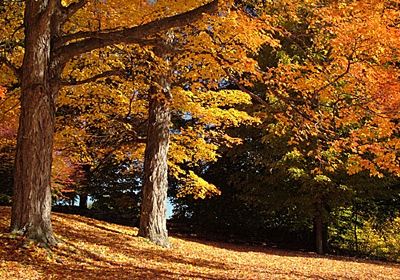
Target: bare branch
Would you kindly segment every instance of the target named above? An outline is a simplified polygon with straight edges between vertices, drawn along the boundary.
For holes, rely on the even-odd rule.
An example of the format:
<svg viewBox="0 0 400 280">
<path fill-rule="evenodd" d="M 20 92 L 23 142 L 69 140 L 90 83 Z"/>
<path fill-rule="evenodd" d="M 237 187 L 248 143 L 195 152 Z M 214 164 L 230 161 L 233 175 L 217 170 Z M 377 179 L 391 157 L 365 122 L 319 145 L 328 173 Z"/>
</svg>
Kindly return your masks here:
<svg viewBox="0 0 400 280">
<path fill-rule="evenodd" d="M 54 47 L 56 49 L 61 48 L 65 49 L 69 49 L 69 46 L 81 43 L 82 45 L 84 41 L 88 40 L 88 38 L 91 38 L 91 41 L 97 40 L 101 40 L 102 39 L 102 35 L 100 34 L 104 34 L 107 32 L 103 31 L 99 31 L 95 32 L 91 31 L 80 31 L 82 32 L 78 32 L 64 36 L 59 39 L 55 42 Z M 160 39 L 148 39 L 142 38 L 144 39 L 139 39 L 136 41 L 129 42 L 132 43 L 139 43 L 142 45 L 154 45 L 158 43 Z M 113 29 L 115 30 L 110 30 L 106 31 L 109 33 L 122 31 L 119 29 Z M 115 44 L 117 43 L 112 43 L 108 44 L 108 43 L 104 45 L 106 46 Z M 66 44 L 71 41 L 75 41 L 74 43 Z"/>
<path fill-rule="evenodd" d="M 18 31 L 22 30 L 24 28 L 24 24 L 20 24 L 14 31 L 11 36 L 11 38 L 15 38 L 14 37 Z"/>
<path fill-rule="evenodd" d="M 218 0 L 214 0 L 209 3 L 189 11 L 176 15 L 157 20 L 141 25 L 130 28 L 126 28 L 121 30 L 116 30 L 112 31 L 108 30 L 104 31 L 84 32 L 76 34 L 67 35 L 61 38 L 61 41 L 56 43 L 56 55 L 58 55 L 63 63 L 64 63 L 73 57 L 83 53 L 89 52 L 96 49 L 114 44 L 122 43 L 135 44 L 143 44 L 148 43 L 147 39 L 154 37 L 157 33 L 165 31 L 171 28 L 187 25 L 196 21 L 205 13 L 212 13 L 216 11 L 218 6 Z M 68 44 L 68 41 L 80 39 L 82 40 Z M 60 44 L 60 42 L 66 42 L 64 44 Z"/>
</svg>

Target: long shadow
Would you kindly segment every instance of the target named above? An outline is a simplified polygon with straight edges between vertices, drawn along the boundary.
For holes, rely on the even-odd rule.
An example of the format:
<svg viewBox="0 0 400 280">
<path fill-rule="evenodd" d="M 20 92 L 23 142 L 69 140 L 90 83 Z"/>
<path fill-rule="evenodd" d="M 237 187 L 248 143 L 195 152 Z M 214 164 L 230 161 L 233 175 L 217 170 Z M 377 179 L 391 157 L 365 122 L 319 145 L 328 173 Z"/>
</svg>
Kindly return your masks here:
<svg viewBox="0 0 400 280">
<path fill-rule="evenodd" d="M 157 247 L 150 248 L 136 247 L 128 242 L 136 240 L 139 238 L 126 234 L 121 238 L 116 238 L 115 234 L 106 234 L 99 232 L 94 233 L 89 230 L 85 229 L 76 230 L 64 223 L 63 228 L 63 236 L 68 238 L 70 240 L 85 240 L 85 242 L 110 248 L 118 248 L 118 251 L 128 256 L 140 256 L 142 260 L 152 260 L 161 262 L 172 263 L 208 268 L 219 269 L 226 269 L 226 265 L 223 263 L 214 261 L 210 261 L 199 258 L 192 258 L 181 256 L 177 257 L 173 250 L 164 250 Z M 65 243 L 71 246 L 75 247 L 76 251 L 80 251 L 91 257 L 97 257 L 97 255 L 81 248 L 77 247 L 67 240 L 64 240 Z"/>
<path fill-rule="evenodd" d="M 227 280 L 233 280 L 234 278 L 216 276 L 212 276 L 198 272 L 175 272 L 159 268 L 156 269 L 152 268 L 142 267 L 135 264 L 129 264 L 116 267 L 112 267 L 96 265 L 93 266 L 89 269 L 84 269 L 78 266 L 72 266 L 56 265 L 50 269 L 42 270 L 42 273 L 52 279 L 126 279 L 164 279 L 168 280 L 177 279 L 203 279 L 216 280 L 220 279 Z M 59 271 L 63 271 L 60 275 Z"/>
<path fill-rule="evenodd" d="M 240 271 L 245 270 L 252 270 L 265 279 L 274 278 L 297 279 L 327 279 L 313 272 L 291 271 L 286 272 L 284 267 L 276 269 L 269 267 L 255 267 L 250 264 L 242 264 L 238 267 L 233 263 L 226 264 L 221 260 L 208 260 L 201 256 L 197 257 L 187 256 L 182 251 L 166 250 L 144 243 L 144 240 L 122 231 L 111 229 L 95 222 L 98 220 L 76 216 L 57 214 L 62 217 L 82 222 L 82 227 L 78 228 L 62 219 L 56 219 L 54 223 L 56 232 L 64 239 L 64 245 L 54 249 L 54 253 L 59 258 L 52 263 L 36 262 L 34 252 L 29 249 L 21 249 L 21 239 L 15 239 L 0 235 L 0 252 L 2 252 L 2 260 L 9 261 L 15 261 L 32 266 L 43 274 L 46 279 L 162 279 L 204 279 L 215 280 L 248 279 Z M 400 265 L 387 263 L 332 256 L 321 256 L 293 251 L 279 250 L 254 246 L 248 246 L 202 240 L 195 238 L 177 238 L 233 252 L 255 252 L 267 255 L 274 255 L 287 257 L 318 258 L 372 264 L 399 269 Z M 113 260 L 111 256 L 105 257 L 96 249 L 95 245 L 105 247 L 111 251 L 115 250 L 118 254 L 129 258 L 129 262 Z M 93 245 L 93 250 L 80 246 L 75 241 L 81 241 Z M 330 273 L 328 278 L 333 279 L 342 278 L 343 274 Z M 0 234 L 7 231 L 4 223 L 0 223 Z M 173 267 L 181 267 L 174 272 Z"/>
<path fill-rule="evenodd" d="M 73 250 L 67 249 L 63 251 L 56 249 L 55 250 L 59 255 L 68 258 L 68 260 L 54 263 L 48 266 L 36 265 L 26 252 L 22 252 L 28 257 L 24 259 L 23 263 L 31 265 L 47 279 L 111 279 L 164 279 L 168 280 L 177 279 L 195 279 L 222 280 L 247 279 L 246 276 L 241 276 L 231 277 L 223 274 L 211 275 L 206 273 L 189 271 L 185 272 L 182 271 L 176 272 L 159 267 L 155 268 L 145 267 L 141 266 L 136 263 L 122 264 L 97 255 L 90 251 L 79 247 L 69 242 L 66 242 L 68 246 L 73 248 Z M 325 279 L 317 275 L 304 274 L 297 272 L 292 272 L 264 271 L 263 273 L 274 277 L 281 276 L 285 279 L 291 278 L 294 279 L 306 278 L 313 279 Z M 12 256 L 14 254 L 9 254 L 10 257 L 5 260 L 20 261 L 20 257 Z M 166 265 L 171 265 L 170 255 L 166 260 Z M 90 257 L 90 260 L 78 257 Z M 146 258 L 140 261 L 145 262 Z M 95 263 L 100 261 L 101 264 Z"/>
<path fill-rule="evenodd" d="M 231 280 L 232 278 L 192 271 L 182 271 L 176 272 L 166 269 L 168 267 L 173 268 L 175 263 L 187 264 L 193 266 L 198 265 L 211 266 L 211 263 L 206 262 L 202 264 L 198 260 L 186 259 L 173 256 L 166 251 L 134 248 L 129 244 L 113 242 L 110 240 L 105 240 L 104 236 L 100 236 L 97 245 L 110 246 L 119 246 L 115 249 L 128 256 L 137 256 L 131 263 L 121 263 L 102 256 L 93 251 L 78 246 L 65 239 L 64 246 L 56 247 L 53 251 L 48 253 L 56 254 L 58 259 L 52 263 L 46 264 L 36 258 L 34 248 L 22 248 L 22 238 L 16 239 L 0 238 L 2 255 L 1 261 L 19 262 L 23 265 L 29 266 L 44 275 L 44 279 L 134 279 L 204 279 L 215 280 L 220 279 Z M 67 238 L 76 238 L 87 237 L 90 232 L 82 231 L 82 235 L 77 235 L 76 232 L 71 232 Z M 150 267 L 146 265 L 146 261 L 153 261 L 161 262 L 160 267 Z M 120 247 L 124 248 L 123 252 Z"/>
<path fill-rule="evenodd" d="M 305 252 L 289 250 L 273 248 L 266 247 L 264 246 L 244 245 L 225 242 L 217 242 L 204 239 L 195 238 L 186 236 L 179 236 L 175 238 L 178 238 L 187 241 L 198 243 L 209 246 L 236 252 L 248 252 L 263 253 L 269 255 L 285 256 L 290 257 L 297 258 L 295 257 L 304 258 L 326 259 L 330 260 L 350 262 L 370 264 L 381 266 L 390 267 L 400 269 L 400 263 L 392 262 L 389 261 L 371 260 L 361 258 L 345 256 L 329 255 L 330 254 L 319 255 L 313 252 Z"/>
<path fill-rule="evenodd" d="M 104 221 L 97 220 L 93 218 L 83 217 L 79 215 L 75 215 L 75 213 L 72 218 L 77 221 L 84 223 L 88 225 L 104 231 L 107 231 L 113 233 L 130 236 L 134 236 L 129 234 L 128 234 L 121 231 L 115 230 L 101 225 L 100 223 L 104 223 Z M 62 214 L 58 213 L 57 215 L 65 218 L 71 219 L 71 215 L 66 214 Z M 121 225 L 119 224 L 115 224 L 108 222 L 107 223 L 114 225 Z M 130 226 L 123 225 L 123 226 L 128 227 Z"/>
<path fill-rule="evenodd" d="M 159 268 L 158 269 L 140 266 L 135 263 L 123 264 L 104 257 L 90 250 L 85 249 L 78 246 L 69 241 L 64 241 L 66 248 L 60 250 L 56 249 L 58 255 L 65 257 L 68 261 L 69 265 L 57 264 L 53 269 L 57 271 L 66 269 L 68 275 L 74 275 L 74 279 L 175 279 L 192 278 L 216 280 L 219 279 L 234 279 L 232 278 L 209 275 L 204 273 L 190 272 L 177 272 L 175 273 L 165 269 Z M 204 261 L 198 259 L 184 258 L 176 257 L 169 251 L 156 248 L 154 249 L 137 248 L 128 243 L 137 237 L 131 237 L 125 242 L 116 241 L 114 234 L 114 239 L 106 238 L 108 237 L 100 234 L 94 244 L 116 249 L 120 252 L 127 256 L 136 256 L 138 263 L 146 263 L 146 261 L 155 261 L 165 263 L 166 267 L 174 267 L 174 263 L 180 263 L 185 265 L 219 268 L 223 267 L 222 263 Z M 82 230 L 78 232 L 68 230 L 68 238 L 74 240 L 86 240 L 87 235 L 91 232 L 87 230 Z M 85 264 L 91 269 L 82 269 L 81 264 Z M 80 264 L 71 267 L 70 260 L 75 264 Z M 99 266 L 98 262 L 102 263 Z"/>
<path fill-rule="evenodd" d="M 375 260 L 369 260 L 361 258 L 344 256 L 331 255 L 327 254 L 323 255 L 319 255 L 313 252 L 305 252 L 281 249 L 264 247 L 251 245 L 245 245 L 223 242 L 219 242 L 185 236 L 175 235 L 177 234 L 172 234 L 173 237 L 184 240 L 218 248 L 232 251 L 237 252 L 251 252 L 262 253 L 270 255 L 286 256 L 295 258 L 297 257 L 304 258 L 326 259 L 330 260 L 350 262 L 370 264 L 381 266 L 391 267 L 396 268 L 400 268 L 400 264 L 394 262 Z M 89 225 L 97 228 L 101 230 L 105 230 L 113 233 L 122 234 L 129 236 L 131 235 L 121 232 L 96 224 L 95 219 L 91 218 L 85 218 L 78 216 L 73 216 L 78 220 Z M 67 218 L 71 216 L 60 214 Z"/>
<path fill-rule="evenodd" d="M 234 269 L 231 264 L 228 266 L 222 263 L 208 261 L 203 259 L 198 258 L 178 257 L 170 251 L 155 249 L 151 249 L 137 248 L 129 244 L 129 240 L 133 240 L 135 237 L 127 235 L 128 240 L 125 244 L 114 240 L 108 240 L 108 235 L 100 234 L 96 234 L 97 238 L 98 239 L 92 240 L 93 243 L 110 247 L 119 246 L 119 251 L 121 251 L 127 255 L 140 255 L 144 261 L 149 260 L 154 260 L 167 263 L 165 264 L 178 263 L 199 267 L 218 269 Z M 352 258 L 343 258 L 332 256 L 321 256 L 314 254 L 301 253 L 292 251 L 261 248 L 254 246 L 244 246 L 233 244 L 207 241 L 191 238 L 180 238 L 187 241 L 203 244 L 212 247 L 214 247 L 236 252 L 253 252 L 262 253 L 268 255 L 275 255 L 287 257 L 316 258 L 321 258 L 341 261 L 360 262 L 359 260 Z M 287 273 L 280 271 L 275 271 L 270 274 L 276 276 L 280 275 L 283 277 L 292 276 L 295 278 L 301 278 L 324 279 L 324 277 L 309 273 L 293 272 Z M 81 239 L 85 239 L 90 233 L 90 231 L 80 231 L 78 232 L 73 232 L 74 238 Z M 372 264 L 383 265 L 388 266 L 388 264 L 380 262 L 369 261 L 365 263 Z M 343 277 L 343 274 L 338 274 L 330 273 L 330 277 L 337 278 Z M 93 222 L 93 226 L 94 226 L 101 230 L 104 228 Z M 250 269 L 255 269 L 250 265 L 242 265 L 242 269 L 247 266 Z M 262 271 L 263 274 L 268 273 L 267 269 L 266 271 Z M 119 265 L 114 263 L 110 263 L 110 265 Z M 397 264 L 394 268 L 400 268 Z M 218 279 L 226 279 L 219 276 Z M 204 279 L 205 275 L 201 275 Z"/>
<path fill-rule="evenodd" d="M 76 220 L 103 231 L 111 232 L 113 235 L 108 236 L 101 232 L 94 234 L 87 230 L 82 229 L 78 231 L 73 229 L 72 226 L 68 231 L 68 235 L 73 234 L 73 239 L 78 240 L 84 240 L 93 244 L 102 245 L 109 247 L 119 247 L 123 251 L 129 255 L 135 254 L 139 254 L 147 259 L 152 259 L 156 258 L 166 260 L 178 263 L 210 268 L 224 268 L 224 264 L 213 261 L 207 261 L 200 258 L 190 259 L 186 257 L 184 258 L 180 258 L 176 257 L 173 251 L 156 249 L 152 250 L 146 250 L 142 248 L 137 249 L 133 248 L 131 244 L 121 244 L 120 242 L 121 238 L 117 243 L 114 238 L 110 240 L 109 237 L 114 237 L 115 233 L 125 235 L 125 238 L 137 238 L 137 237 L 120 231 L 107 228 L 96 223 L 96 220 L 74 216 L 73 218 Z M 69 225 L 63 225 L 64 228 Z M 67 215 L 63 217 L 69 217 Z"/>
</svg>

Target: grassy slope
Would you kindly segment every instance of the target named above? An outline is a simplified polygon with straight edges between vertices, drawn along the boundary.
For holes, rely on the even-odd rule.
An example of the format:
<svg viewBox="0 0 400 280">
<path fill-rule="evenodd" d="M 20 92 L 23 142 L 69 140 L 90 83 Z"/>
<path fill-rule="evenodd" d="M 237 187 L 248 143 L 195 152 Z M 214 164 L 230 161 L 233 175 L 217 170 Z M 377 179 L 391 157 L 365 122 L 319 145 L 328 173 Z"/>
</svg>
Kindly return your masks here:
<svg viewBox="0 0 400 280">
<path fill-rule="evenodd" d="M 107 223 L 74 215 L 54 214 L 53 219 L 54 230 L 63 243 L 52 251 L 36 247 L 31 244 L 27 244 L 19 237 L 13 237 L 6 233 L 9 222 L 10 208 L 0 208 L 0 279 L 128 279 L 400 279 L 400 265 L 370 262 L 347 258 L 319 257 L 313 254 L 273 250 L 219 243 L 172 238 L 173 249 L 169 250 L 155 247 L 144 239 L 136 237 L 137 229 Z"/>
</svg>

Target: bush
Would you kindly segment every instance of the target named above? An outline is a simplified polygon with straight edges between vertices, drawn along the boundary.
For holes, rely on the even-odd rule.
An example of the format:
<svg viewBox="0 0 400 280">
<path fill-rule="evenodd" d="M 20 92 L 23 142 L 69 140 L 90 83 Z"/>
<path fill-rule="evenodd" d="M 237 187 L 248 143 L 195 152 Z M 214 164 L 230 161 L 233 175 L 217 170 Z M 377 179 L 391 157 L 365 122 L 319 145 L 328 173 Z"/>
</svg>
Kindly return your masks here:
<svg viewBox="0 0 400 280">
<path fill-rule="evenodd" d="M 378 229 L 374 224 L 372 220 L 365 222 L 363 227 L 360 233 L 360 251 L 369 255 L 394 261 L 400 261 L 400 216 L 391 221 L 388 221 L 382 225 Z"/>
</svg>

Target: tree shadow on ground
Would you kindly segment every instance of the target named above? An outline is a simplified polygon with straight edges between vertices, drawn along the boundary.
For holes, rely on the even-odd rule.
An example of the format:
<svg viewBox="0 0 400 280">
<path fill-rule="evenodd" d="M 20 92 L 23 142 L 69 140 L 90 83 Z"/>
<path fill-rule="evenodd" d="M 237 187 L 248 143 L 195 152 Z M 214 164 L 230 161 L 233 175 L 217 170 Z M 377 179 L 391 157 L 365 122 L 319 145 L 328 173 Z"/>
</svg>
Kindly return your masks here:
<svg viewBox="0 0 400 280">
<path fill-rule="evenodd" d="M 263 246 L 246 245 L 224 242 L 219 242 L 185 236 L 180 236 L 177 238 L 188 241 L 199 243 L 204 245 L 227 250 L 237 252 L 250 252 L 266 254 L 271 255 L 304 258 L 323 259 L 327 259 L 336 261 L 353 262 L 358 263 L 362 263 L 395 268 L 400 268 L 400 264 L 395 262 L 387 261 L 376 260 L 347 256 L 342 256 L 332 255 L 328 254 L 320 255 L 314 252 L 295 251 L 291 250 L 280 249 Z"/>
<path fill-rule="evenodd" d="M 359 262 L 358 260 L 333 257 L 321 257 L 317 255 L 297 252 L 231 244 L 187 238 L 173 239 L 177 247 L 170 250 L 161 248 L 152 244 L 145 239 L 136 236 L 136 229 L 114 225 L 83 217 L 61 214 L 55 215 L 53 224 L 56 234 L 64 241 L 50 252 L 35 246 L 24 246 L 24 239 L 20 237 L 14 237 L 3 233 L 7 232 L 9 220 L 9 213 L 0 208 L 0 262 L 9 263 L 17 262 L 27 269 L 32 269 L 39 273 L 43 279 L 170 279 L 207 279 L 211 280 L 250 279 L 337 279 L 345 277 L 347 279 L 357 279 L 356 274 L 346 274 L 346 271 L 329 271 L 331 267 L 326 267 L 323 275 L 319 269 L 319 260 L 314 261 L 315 258 L 337 260 L 344 262 Z M 400 266 L 384 264 L 387 269 L 393 268 L 392 274 L 399 270 Z M 302 265 L 304 261 L 309 262 L 308 267 L 313 269 L 303 269 Z M 258 262 L 253 258 L 262 259 L 266 262 Z M 372 274 L 379 276 L 382 270 L 379 266 L 378 274 Z M 272 266 L 269 261 L 276 261 Z M 366 262 L 370 265 L 377 262 Z M 232 256 L 228 261 L 224 259 Z M 300 262 L 298 258 L 304 258 Z"/>
</svg>

